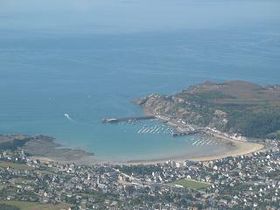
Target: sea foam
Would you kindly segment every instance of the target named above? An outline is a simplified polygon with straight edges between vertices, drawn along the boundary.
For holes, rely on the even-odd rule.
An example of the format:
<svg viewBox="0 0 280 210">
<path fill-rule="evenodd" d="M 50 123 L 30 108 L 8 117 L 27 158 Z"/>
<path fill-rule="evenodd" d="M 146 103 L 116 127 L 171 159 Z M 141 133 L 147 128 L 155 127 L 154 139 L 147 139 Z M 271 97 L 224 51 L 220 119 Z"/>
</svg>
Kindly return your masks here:
<svg viewBox="0 0 280 210">
<path fill-rule="evenodd" d="M 70 116 L 68 113 L 66 113 L 64 114 L 65 118 L 69 119 L 68 120 L 73 122 L 74 121 Z"/>
</svg>

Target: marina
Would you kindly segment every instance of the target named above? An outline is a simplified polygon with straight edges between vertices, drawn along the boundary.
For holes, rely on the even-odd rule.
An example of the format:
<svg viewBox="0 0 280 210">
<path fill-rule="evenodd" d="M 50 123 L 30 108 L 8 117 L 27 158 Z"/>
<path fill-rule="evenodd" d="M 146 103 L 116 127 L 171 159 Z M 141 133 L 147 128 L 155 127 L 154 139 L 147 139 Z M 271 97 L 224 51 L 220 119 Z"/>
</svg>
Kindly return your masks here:
<svg viewBox="0 0 280 210">
<path fill-rule="evenodd" d="M 140 128 L 137 130 L 137 134 L 142 134 L 140 135 L 147 134 L 166 134 L 171 135 L 173 134 L 173 130 L 169 127 L 163 124 L 161 125 L 144 125 Z"/>
<path fill-rule="evenodd" d="M 133 130 L 134 130 L 137 135 L 147 135 L 151 136 L 154 135 L 169 136 L 181 138 L 186 139 L 185 141 L 192 147 L 204 147 L 218 145 L 223 143 L 217 140 L 217 139 L 207 135 L 201 129 L 197 128 L 195 129 L 191 126 L 186 124 L 183 128 L 181 123 L 179 126 L 179 123 L 174 121 L 170 122 L 163 121 L 162 119 L 157 116 L 156 117 L 150 116 L 145 117 L 136 117 L 114 118 L 104 118 L 102 122 L 112 124 L 118 124 L 123 131 L 127 133 L 127 130 L 122 128 L 124 126 L 129 126 Z"/>
<path fill-rule="evenodd" d="M 163 133 L 172 135 L 174 137 L 190 135 L 192 135 L 200 133 L 202 131 L 199 129 L 195 129 L 189 125 L 183 125 L 185 127 L 182 127 L 182 124 L 177 122 L 174 122 L 168 118 L 163 118 L 163 116 L 157 115 L 156 116 L 152 115 L 147 115 L 149 116 L 132 117 L 112 118 L 104 118 L 102 119 L 102 123 L 108 123 L 112 124 L 116 123 L 120 123 L 125 122 L 123 123 L 128 123 L 146 120 L 151 120 L 156 119 L 161 122 L 166 127 L 160 127 L 156 126 L 152 127 L 144 127 L 138 130 L 137 133 L 140 134 L 151 133 L 149 134 Z M 166 120 L 162 119 L 167 119 L 167 122 Z"/>
<path fill-rule="evenodd" d="M 155 119 L 155 117 L 153 116 L 142 116 L 138 117 L 131 117 L 115 118 L 103 118 L 102 121 L 104 123 L 113 123 L 126 122 L 130 122 L 144 120 L 148 120 Z"/>
</svg>

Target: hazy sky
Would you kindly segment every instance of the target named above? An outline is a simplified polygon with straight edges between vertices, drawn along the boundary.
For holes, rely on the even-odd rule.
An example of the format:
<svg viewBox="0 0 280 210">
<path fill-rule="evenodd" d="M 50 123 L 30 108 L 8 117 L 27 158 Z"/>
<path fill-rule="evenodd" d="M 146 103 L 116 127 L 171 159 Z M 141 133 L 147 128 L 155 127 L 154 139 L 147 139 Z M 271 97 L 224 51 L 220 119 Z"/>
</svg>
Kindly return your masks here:
<svg viewBox="0 0 280 210">
<path fill-rule="evenodd" d="M 75 27 L 75 33 L 80 32 L 107 33 L 126 33 L 152 31 L 161 31 L 182 30 L 192 28 L 210 28 L 221 27 L 244 26 L 257 23 L 264 24 L 280 20 L 280 1 L 274 1 L 242 0 L 239 4 L 234 1 L 229 0 L 224 1 L 218 0 L 211 1 L 207 0 L 0 0 L 0 31 L 9 29 L 14 30 L 27 30 L 55 32 L 71 32 Z"/>
</svg>

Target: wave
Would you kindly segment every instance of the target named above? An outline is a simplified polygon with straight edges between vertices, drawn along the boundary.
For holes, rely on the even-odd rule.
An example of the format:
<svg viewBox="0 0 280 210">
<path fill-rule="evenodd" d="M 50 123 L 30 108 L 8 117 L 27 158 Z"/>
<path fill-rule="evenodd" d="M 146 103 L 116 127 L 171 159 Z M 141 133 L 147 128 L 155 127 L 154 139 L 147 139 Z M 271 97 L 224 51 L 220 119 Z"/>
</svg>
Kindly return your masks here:
<svg viewBox="0 0 280 210">
<path fill-rule="evenodd" d="M 70 121 L 74 122 L 74 121 L 67 112 L 66 114 L 65 112 L 64 117 L 66 118 Z"/>
</svg>

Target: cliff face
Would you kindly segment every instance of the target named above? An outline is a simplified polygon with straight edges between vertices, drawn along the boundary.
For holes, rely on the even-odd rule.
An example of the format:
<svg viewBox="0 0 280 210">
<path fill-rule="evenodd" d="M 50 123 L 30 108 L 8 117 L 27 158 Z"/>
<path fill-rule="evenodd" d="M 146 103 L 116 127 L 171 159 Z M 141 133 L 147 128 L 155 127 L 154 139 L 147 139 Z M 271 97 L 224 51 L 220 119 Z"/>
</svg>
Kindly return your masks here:
<svg viewBox="0 0 280 210">
<path fill-rule="evenodd" d="M 206 82 L 202 84 L 191 87 L 177 94 L 169 96 L 163 96 L 155 94 L 146 97 L 137 101 L 138 104 L 141 105 L 146 113 L 155 115 L 159 115 L 176 120 L 206 128 L 206 126 L 230 133 L 239 133 L 245 136 L 252 137 L 277 137 L 280 129 L 280 90 L 279 86 L 272 86 L 264 87 L 252 83 L 241 81 L 230 81 L 223 83 L 218 83 Z"/>
</svg>

